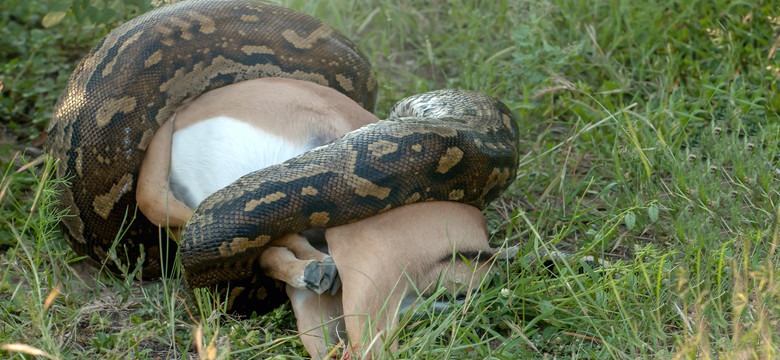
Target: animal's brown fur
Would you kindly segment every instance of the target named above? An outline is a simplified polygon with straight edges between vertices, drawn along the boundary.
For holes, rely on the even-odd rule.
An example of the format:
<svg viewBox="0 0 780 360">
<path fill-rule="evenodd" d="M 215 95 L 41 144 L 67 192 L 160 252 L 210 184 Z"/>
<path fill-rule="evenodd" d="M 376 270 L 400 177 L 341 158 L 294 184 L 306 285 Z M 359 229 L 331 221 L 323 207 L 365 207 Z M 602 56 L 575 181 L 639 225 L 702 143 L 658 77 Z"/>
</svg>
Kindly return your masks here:
<svg viewBox="0 0 780 360">
<path fill-rule="evenodd" d="M 487 231 L 483 214 L 475 207 L 453 202 L 427 202 L 408 205 L 350 224 L 327 229 L 325 234 L 331 255 L 336 263 L 342 283 L 342 290 L 334 296 L 326 294 L 321 295 L 288 286 L 288 290 L 296 316 L 303 343 L 312 356 L 321 358 L 338 339 L 339 329 L 345 329 L 350 342 L 358 348 L 365 344 L 374 344 L 365 352 L 369 355 L 380 353 L 386 338 L 398 325 L 398 306 L 405 296 L 416 296 L 411 286 L 424 291 L 433 291 L 432 286 L 438 281 L 451 293 L 465 291 L 479 283 L 479 279 L 487 274 L 487 266 L 471 268 L 454 252 L 490 254 Z M 325 330 L 329 336 L 326 343 Z"/>
</svg>

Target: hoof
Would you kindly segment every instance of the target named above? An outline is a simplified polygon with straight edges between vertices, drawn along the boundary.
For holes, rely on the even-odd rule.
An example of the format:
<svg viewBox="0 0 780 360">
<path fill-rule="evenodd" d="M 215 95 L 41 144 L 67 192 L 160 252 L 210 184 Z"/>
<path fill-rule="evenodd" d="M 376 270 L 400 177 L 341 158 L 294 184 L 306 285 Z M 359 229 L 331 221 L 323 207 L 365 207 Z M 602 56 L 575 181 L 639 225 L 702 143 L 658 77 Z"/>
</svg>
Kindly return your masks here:
<svg viewBox="0 0 780 360">
<path fill-rule="evenodd" d="M 338 278 L 338 273 L 335 265 L 331 257 L 327 257 L 323 262 L 317 261 L 311 261 L 304 270 L 304 281 L 307 288 L 319 294 L 322 294 L 326 292 L 335 293 L 340 286 L 340 282 Z"/>
</svg>

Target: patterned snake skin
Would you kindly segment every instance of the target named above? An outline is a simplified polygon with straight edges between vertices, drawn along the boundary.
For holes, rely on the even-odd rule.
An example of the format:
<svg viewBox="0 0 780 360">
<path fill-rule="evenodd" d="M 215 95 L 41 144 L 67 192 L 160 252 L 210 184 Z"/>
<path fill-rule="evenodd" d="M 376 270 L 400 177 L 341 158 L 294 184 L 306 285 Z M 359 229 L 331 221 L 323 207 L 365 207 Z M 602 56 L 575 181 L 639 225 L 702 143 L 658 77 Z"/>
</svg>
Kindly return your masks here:
<svg viewBox="0 0 780 360">
<path fill-rule="evenodd" d="M 70 186 L 61 188 L 61 203 L 70 215 L 63 220 L 65 236 L 75 251 L 117 270 L 117 262 L 134 264 L 140 256 L 144 261 L 143 273 L 147 278 L 161 275 L 161 264 L 172 264 L 178 247 L 136 210 L 135 188 L 145 151 L 155 131 L 186 101 L 215 88 L 252 78 L 279 77 L 310 81 L 336 89 L 371 111 L 376 101 L 376 80 L 366 59 L 349 40 L 318 20 L 288 9 L 249 0 L 191 0 L 154 10 L 115 29 L 86 56 L 73 74 L 54 111 L 47 144 L 48 153 L 60 161 L 56 176 L 70 179 Z M 229 307 L 236 310 L 268 310 L 286 299 L 281 286 L 263 275 L 257 260 L 270 241 L 288 233 L 352 222 L 409 203 L 436 200 L 458 201 L 482 208 L 502 193 L 515 177 L 517 166 L 517 126 L 510 110 L 499 101 L 480 93 L 462 90 L 443 90 L 406 98 L 395 105 L 388 119 L 351 132 L 326 146 L 316 148 L 286 162 L 247 175 L 203 201 L 185 227 L 179 250 L 186 280 L 193 287 L 210 287 L 224 293 L 230 284 Z M 108 256 L 115 243 L 117 258 Z"/>
</svg>

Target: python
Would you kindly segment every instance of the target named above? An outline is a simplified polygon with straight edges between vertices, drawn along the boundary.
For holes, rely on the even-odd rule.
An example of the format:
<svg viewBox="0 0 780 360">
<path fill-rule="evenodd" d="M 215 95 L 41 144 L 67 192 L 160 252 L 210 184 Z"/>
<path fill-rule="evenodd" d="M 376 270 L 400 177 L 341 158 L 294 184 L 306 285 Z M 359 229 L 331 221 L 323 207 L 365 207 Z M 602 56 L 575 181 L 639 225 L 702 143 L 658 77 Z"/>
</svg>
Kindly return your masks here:
<svg viewBox="0 0 780 360">
<path fill-rule="evenodd" d="M 259 257 L 274 239 L 311 228 L 339 226 L 419 201 L 456 201 L 483 209 L 511 183 L 517 171 L 517 125 L 510 110 L 502 102 L 474 91 L 442 90 L 411 96 L 396 104 L 386 119 L 369 124 L 288 160 L 251 172 L 204 198 L 186 222 L 179 242 L 160 240 L 159 221 L 155 224 L 145 216 L 133 216 L 141 180 L 139 173 L 154 134 L 181 108 L 197 97 L 232 83 L 271 77 L 304 80 L 337 90 L 370 112 L 376 103 L 377 83 L 366 58 L 348 39 L 317 19 L 287 9 L 250 0 L 190 0 L 163 7 L 133 19 L 111 32 L 80 63 L 55 107 L 47 143 L 48 154 L 59 160 L 56 177 L 70 179 L 71 186 L 61 186 L 61 207 L 71 215 L 63 219 L 63 234 L 75 251 L 115 271 L 142 258 L 143 277 L 161 277 L 178 253 L 188 285 L 225 291 L 230 286 L 233 310 L 266 311 L 287 300 L 283 288 L 270 281 L 257 266 Z M 192 205 L 243 170 L 238 169 L 233 174 L 223 173 L 205 188 L 183 187 L 175 180 L 169 190 L 180 193 L 181 205 L 168 199 L 166 186 L 164 214 L 183 221 Z M 228 116 L 207 124 L 192 124 L 175 135 L 184 138 L 188 132 L 215 133 L 225 125 L 248 129 Z M 278 144 L 282 139 L 268 130 L 236 130 Z M 295 144 L 294 152 L 325 142 L 325 137 Z M 183 162 L 172 165 L 174 173 L 199 171 Z M 203 148 L 219 149 L 218 141 Z"/>
</svg>

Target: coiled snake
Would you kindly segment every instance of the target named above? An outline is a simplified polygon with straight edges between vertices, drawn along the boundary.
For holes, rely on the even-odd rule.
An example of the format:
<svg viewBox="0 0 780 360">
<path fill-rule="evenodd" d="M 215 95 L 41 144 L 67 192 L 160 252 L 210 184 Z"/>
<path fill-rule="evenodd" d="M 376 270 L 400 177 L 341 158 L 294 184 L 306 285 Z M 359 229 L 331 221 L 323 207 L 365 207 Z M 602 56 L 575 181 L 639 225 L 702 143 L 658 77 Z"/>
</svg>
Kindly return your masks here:
<svg viewBox="0 0 780 360">
<path fill-rule="evenodd" d="M 74 250 L 117 270 L 117 262 L 134 263 L 139 256 L 144 259 L 143 276 L 161 276 L 161 264 L 171 264 L 178 247 L 135 210 L 135 190 L 139 168 L 152 135 L 183 103 L 201 94 L 227 84 L 260 77 L 281 77 L 310 81 L 336 89 L 371 111 L 376 101 L 376 82 L 367 60 L 348 39 L 317 19 L 287 9 L 250 0 L 189 0 L 158 9 L 130 21 L 111 32 L 79 64 L 56 106 L 48 136 L 48 153 L 60 161 L 56 176 L 69 179 L 71 186 L 60 188 L 62 206 L 71 214 L 63 219 L 64 235 Z M 257 259 L 268 243 L 279 236 L 311 228 L 335 226 L 362 219 L 398 206 L 421 201 L 450 200 L 471 204 L 481 209 L 503 192 L 515 177 L 517 166 L 517 125 L 509 109 L 499 101 L 474 91 L 446 90 L 409 97 L 396 104 L 387 119 L 362 128 L 286 162 L 247 175 L 203 201 L 186 225 L 179 249 L 185 277 L 191 287 L 231 288 L 231 299 L 252 299 L 233 302 L 235 308 L 267 309 L 285 299 L 283 292 L 261 273 Z M 117 258 L 109 258 L 109 251 L 118 235 Z"/>
</svg>

